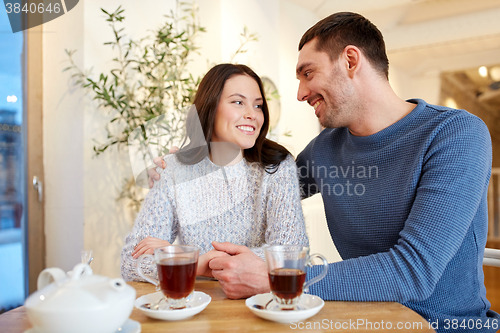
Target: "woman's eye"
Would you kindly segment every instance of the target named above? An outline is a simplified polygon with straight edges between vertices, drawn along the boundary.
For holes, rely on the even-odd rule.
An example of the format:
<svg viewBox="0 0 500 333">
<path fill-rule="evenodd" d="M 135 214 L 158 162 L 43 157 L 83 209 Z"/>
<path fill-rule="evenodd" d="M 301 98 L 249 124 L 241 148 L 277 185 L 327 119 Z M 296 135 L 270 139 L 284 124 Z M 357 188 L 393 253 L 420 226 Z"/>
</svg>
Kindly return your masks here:
<svg viewBox="0 0 500 333">
<path fill-rule="evenodd" d="M 262 109 L 263 107 L 263 105 L 261 104 L 254 106 L 259 109 Z"/>
<path fill-rule="evenodd" d="M 237 104 L 238 105 L 243 105 L 243 102 L 241 101 L 234 101 L 233 103 Z"/>
</svg>

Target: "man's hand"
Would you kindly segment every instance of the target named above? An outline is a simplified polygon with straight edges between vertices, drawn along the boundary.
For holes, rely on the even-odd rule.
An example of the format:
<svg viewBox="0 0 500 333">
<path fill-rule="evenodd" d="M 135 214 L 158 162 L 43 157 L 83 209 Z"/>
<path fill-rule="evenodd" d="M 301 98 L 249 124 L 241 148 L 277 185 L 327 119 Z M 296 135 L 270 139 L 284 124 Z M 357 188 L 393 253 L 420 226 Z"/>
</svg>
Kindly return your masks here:
<svg viewBox="0 0 500 333">
<path fill-rule="evenodd" d="M 209 266 L 212 270 L 213 276 L 218 279 L 224 292 L 228 298 L 233 299 L 246 298 L 261 293 L 265 293 L 270 291 L 268 274 L 266 263 L 245 246 L 236 245 L 228 242 L 223 243 L 211 242 L 215 250 L 225 252 L 232 256 L 227 256 L 214 258 L 209 262 Z"/>
<path fill-rule="evenodd" d="M 148 178 L 149 188 L 152 188 L 154 185 L 154 181 L 158 181 L 160 179 L 160 175 L 157 171 L 156 173 L 156 168 L 152 167 L 154 168 L 149 169 L 148 172 Z M 163 158 L 164 157 L 156 157 L 152 160 L 157 167 L 162 167 L 160 168 L 165 169 L 167 165 Z M 174 146 L 169 150 L 169 154 L 171 154 L 176 153 L 179 149 L 178 147 Z"/>
<path fill-rule="evenodd" d="M 146 237 L 137 244 L 132 253 L 132 257 L 135 259 L 139 258 L 142 254 L 154 254 L 154 250 L 157 248 L 172 245 L 167 241 L 152 237 Z"/>
<path fill-rule="evenodd" d="M 202 276 L 210 277 L 213 278 L 212 270 L 211 270 L 209 266 L 209 262 L 214 258 L 221 257 L 230 257 L 228 253 L 215 250 L 212 250 L 200 256 L 198 262 L 197 271 L 197 275 Z"/>
</svg>

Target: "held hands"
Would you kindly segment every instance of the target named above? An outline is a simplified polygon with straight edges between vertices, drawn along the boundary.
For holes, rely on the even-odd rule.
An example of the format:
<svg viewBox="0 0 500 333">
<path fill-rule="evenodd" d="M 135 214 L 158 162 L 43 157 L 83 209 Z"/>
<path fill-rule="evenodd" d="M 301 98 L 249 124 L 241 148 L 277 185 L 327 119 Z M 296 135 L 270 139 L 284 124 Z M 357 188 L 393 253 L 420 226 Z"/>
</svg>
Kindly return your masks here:
<svg viewBox="0 0 500 333">
<path fill-rule="evenodd" d="M 148 170 L 148 178 L 149 188 L 152 188 L 154 184 L 154 181 L 158 181 L 160 179 L 160 175 L 157 171 L 156 173 L 156 168 L 152 168 Z M 167 165 L 163 158 L 164 157 L 155 157 L 153 160 L 156 166 L 160 167 L 163 169 L 165 169 Z M 171 154 L 176 153 L 179 149 L 178 147 L 174 146 L 169 150 L 169 154 Z"/>
<path fill-rule="evenodd" d="M 135 259 L 139 258 L 142 254 L 154 254 L 154 250 L 159 247 L 163 247 L 165 246 L 172 245 L 167 241 L 152 237 L 146 237 L 137 244 L 132 253 L 132 257 Z"/>
<path fill-rule="evenodd" d="M 200 256 L 198 260 L 197 273 L 198 276 L 202 276 L 209 277 L 213 278 L 212 270 L 209 266 L 209 262 L 214 258 L 223 257 L 227 257 L 230 255 L 224 252 L 213 250 L 210 251 Z"/>
<path fill-rule="evenodd" d="M 213 258 L 209 261 L 209 267 L 212 271 L 213 277 L 219 280 L 221 287 L 228 298 L 233 299 L 245 298 L 256 294 L 270 292 L 269 280 L 266 263 L 245 246 L 237 245 L 227 242 L 224 243 L 212 242 L 215 250 L 225 252 L 230 255 Z"/>
<path fill-rule="evenodd" d="M 256 294 L 270 292 L 266 263 L 245 246 L 237 245 L 227 242 L 224 243 L 212 242 L 214 249 L 200 256 L 198 262 L 197 275 L 217 278 L 226 296 L 231 299 L 236 299 L 249 297 Z M 146 237 L 137 244 L 132 253 L 132 256 L 135 260 L 144 254 L 154 254 L 155 248 L 172 245 L 167 241 L 152 237 Z"/>
</svg>

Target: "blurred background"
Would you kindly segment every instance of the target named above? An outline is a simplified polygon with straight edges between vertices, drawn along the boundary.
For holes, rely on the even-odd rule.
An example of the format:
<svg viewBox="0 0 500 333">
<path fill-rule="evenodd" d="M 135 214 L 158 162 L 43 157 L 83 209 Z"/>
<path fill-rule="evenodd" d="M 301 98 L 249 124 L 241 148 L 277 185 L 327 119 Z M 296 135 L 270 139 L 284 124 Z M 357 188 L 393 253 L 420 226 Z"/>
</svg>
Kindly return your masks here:
<svg viewBox="0 0 500 333">
<path fill-rule="evenodd" d="M 100 73 L 107 73 L 117 66 L 112 58 L 124 56 L 119 49 L 103 43 L 116 40 L 107 15 L 101 8 L 112 14 L 121 5 L 123 20 L 115 25 L 123 29 L 121 41 L 138 40 L 165 26 L 165 15 L 175 14 L 182 19 L 184 5 L 174 0 L 106 0 L 81 0 L 75 7 L 56 19 L 23 32 L 12 33 L 6 13 L 0 10 L 0 268 L 0 312 L 21 305 L 28 294 L 34 290 L 38 273 L 45 267 L 59 267 L 67 271 L 80 261 L 81 249 L 94 250 L 93 273 L 114 277 L 120 276 L 120 254 L 124 238 L 131 228 L 135 217 L 134 202 L 146 192 L 139 188 L 123 186 L 133 175 L 126 146 L 113 145 L 97 156 L 94 147 L 103 147 L 111 133 L 119 138 L 123 133 L 116 129 L 111 121 L 116 117 L 116 109 L 100 107 L 94 92 L 78 84 L 78 78 L 91 77 L 98 82 Z M 188 2 L 196 14 L 195 21 L 206 30 L 193 39 L 198 51 L 190 54 L 184 75 L 201 76 L 215 63 L 232 61 L 246 64 L 269 81 L 275 94 L 272 111 L 276 120 L 271 137 L 287 146 L 295 157 L 321 129 L 311 107 L 296 100 L 298 82 L 295 77 L 298 43 L 303 33 L 320 19 L 336 11 L 354 11 L 365 15 L 381 30 L 385 38 L 390 64 L 390 82 L 397 94 L 404 99 L 421 98 L 430 103 L 466 109 L 482 118 L 489 127 L 493 143 L 493 170 L 489 195 L 490 222 L 488 247 L 500 246 L 499 205 L 500 175 L 500 126 L 500 0 L 197 0 Z M 303 202 L 313 252 L 324 253 L 331 262 L 340 260 L 331 241 L 325 221 L 321 198 L 317 196 Z M 500 273 L 486 268 L 488 297 L 496 310 L 500 312 Z M 84 76 L 74 76 L 77 67 L 84 72 Z M 71 57 L 73 64 L 65 50 L 75 50 Z"/>
</svg>

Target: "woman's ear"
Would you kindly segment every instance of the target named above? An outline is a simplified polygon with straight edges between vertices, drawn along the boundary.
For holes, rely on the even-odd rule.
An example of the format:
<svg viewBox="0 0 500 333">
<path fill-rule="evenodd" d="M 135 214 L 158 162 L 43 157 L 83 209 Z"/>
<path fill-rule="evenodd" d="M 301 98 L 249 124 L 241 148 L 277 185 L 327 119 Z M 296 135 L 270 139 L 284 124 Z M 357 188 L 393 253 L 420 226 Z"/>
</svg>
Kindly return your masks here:
<svg viewBox="0 0 500 333">
<path fill-rule="evenodd" d="M 349 45 L 344 48 L 342 55 L 343 59 L 344 58 L 348 75 L 351 78 L 353 78 L 355 74 L 359 69 L 361 64 L 360 62 L 361 58 L 361 53 L 360 49 L 355 46 L 351 45 Z"/>
</svg>

